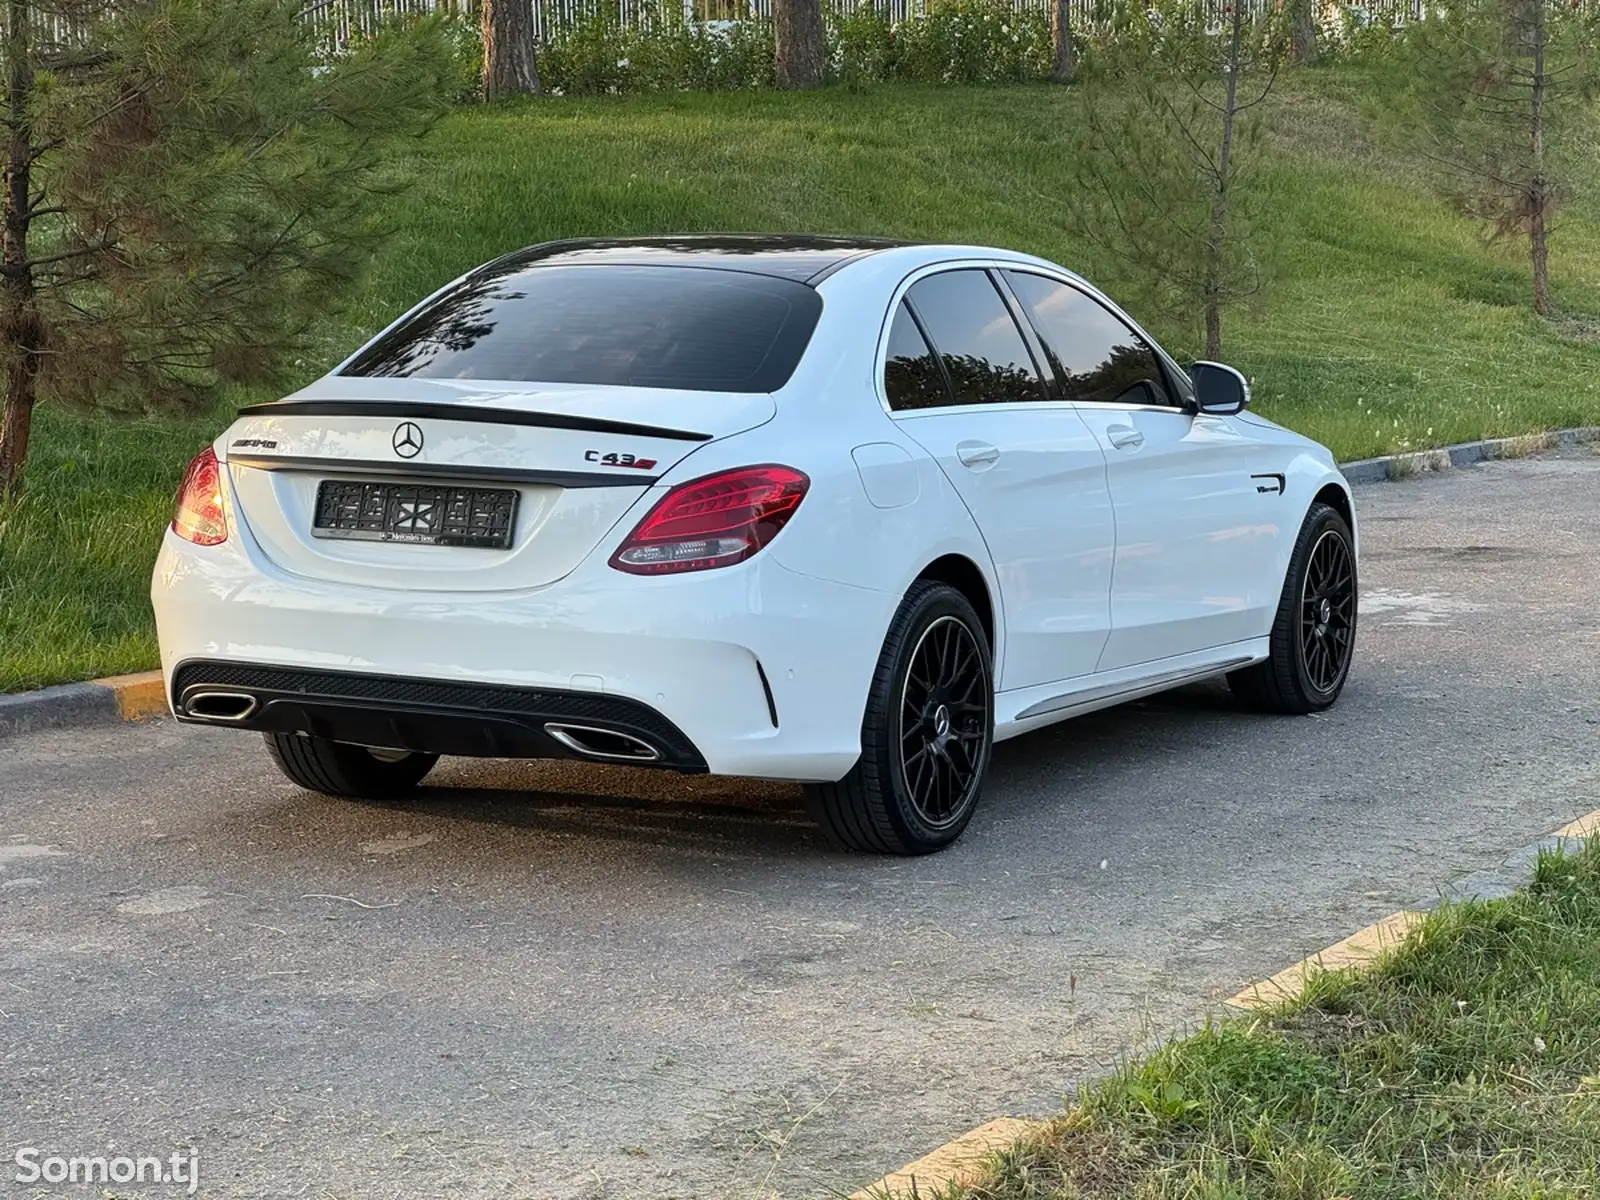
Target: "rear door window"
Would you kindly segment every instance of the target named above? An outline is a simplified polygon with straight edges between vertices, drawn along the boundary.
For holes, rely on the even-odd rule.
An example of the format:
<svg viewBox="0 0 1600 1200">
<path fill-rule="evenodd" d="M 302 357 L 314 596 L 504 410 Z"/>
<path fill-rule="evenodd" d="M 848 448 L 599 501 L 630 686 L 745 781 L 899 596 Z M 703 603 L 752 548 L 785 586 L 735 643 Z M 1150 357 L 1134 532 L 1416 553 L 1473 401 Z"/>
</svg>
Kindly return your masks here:
<svg viewBox="0 0 1600 1200">
<path fill-rule="evenodd" d="M 1006 271 L 1005 277 L 1036 329 L 1068 399 L 1085 402 L 1167 404 L 1173 403 L 1157 356 L 1152 347 L 1121 319 L 1082 291 L 1046 277 L 1026 272 Z"/>
<path fill-rule="evenodd" d="M 1009 309 L 984 269 L 960 269 L 927 276 L 913 285 L 906 294 L 950 379 L 955 404 L 997 403 L 1038 400 L 1045 394 L 1036 366 Z"/>
<path fill-rule="evenodd" d="M 517 266 L 482 269 L 434 300 L 363 350 L 341 371 L 342 375 L 590 384 L 736 392 L 770 392 L 783 387 L 801 359 L 822 310 L 821 296 L 802 283 L 747 272 L 678 266 Z"/>
</svg>

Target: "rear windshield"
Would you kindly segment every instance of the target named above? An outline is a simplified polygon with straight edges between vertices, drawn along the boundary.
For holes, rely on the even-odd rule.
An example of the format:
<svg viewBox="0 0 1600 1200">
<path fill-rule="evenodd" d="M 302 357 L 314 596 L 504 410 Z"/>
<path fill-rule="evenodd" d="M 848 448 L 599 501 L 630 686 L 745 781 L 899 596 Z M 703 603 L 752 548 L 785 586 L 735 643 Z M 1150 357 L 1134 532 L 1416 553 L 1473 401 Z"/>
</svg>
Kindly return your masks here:
<svg viewBox="0 0 1600 1200">
<path fill-rule="evenodd" d="M 595 384 L 737 392 L 767 392 L 783 387 L 796 367 L 820 315 L 823 301 L 812 288 L 793 281 L 736 271 L 680 266 L 605 265 L 486 268 L 445 292 L 364 349 L 340 372 L 345 375 Z"/>
</svg>

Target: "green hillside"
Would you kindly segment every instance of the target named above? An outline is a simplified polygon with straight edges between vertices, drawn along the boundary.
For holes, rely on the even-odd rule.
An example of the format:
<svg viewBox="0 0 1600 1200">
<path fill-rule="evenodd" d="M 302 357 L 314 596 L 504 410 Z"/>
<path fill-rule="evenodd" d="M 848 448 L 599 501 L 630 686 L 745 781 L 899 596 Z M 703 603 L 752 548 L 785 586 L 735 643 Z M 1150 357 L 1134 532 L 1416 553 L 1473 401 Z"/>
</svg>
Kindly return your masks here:
<svg viewBox="0 0 1600 1200">
<path fill-rule="evenodd" d="M 1078 98 L 1071 89 L 1025 86 L 1001 88 L 897 88 L 547 101 L 454 113 L 392 167 L 412 188 L 381 203 L 396 231 L 347 317 L 304 366 L 307 379 L 419 296 L 480 261 L 509 249 L 554 237 L 701 230 L 835 231 L 1014 246 L 1067 263 L 1117 294 L 1117 269 L 1069 242 L 1061 230 L 1070 131 Z M 1357 107 L 1362 79 L 1350 71 L 1312 70 L 1290 76 L 1270 123 L 1272 213 L 1266 229 L 1280 266 L 1261 304 L 1229 318 L 1223 354 L 1253 377 L 1258 410 L 1329 444 L 1342 459 L 1551 427 L 1600 424 L 1600 223 L 1569 212 L 1553 240 L 1554 297 L 1564 316 L 1550 324 L 1531 315 L 1522 247 L 1490 244 L 1431 193 L 1417 164 L 1368 140 Z M 156 662 L 146 594 L 149 567 L 183 463 L 228 420 L 228 408 L 195 419 L 128 422 L 73 417 L 45 408 L 38 415 L 28 498 L 0 518 L 0 691 L 148 667 Z M 1151 324 L 1180 358 L 1197 344 L 1194 327 Z"/>
</svg>

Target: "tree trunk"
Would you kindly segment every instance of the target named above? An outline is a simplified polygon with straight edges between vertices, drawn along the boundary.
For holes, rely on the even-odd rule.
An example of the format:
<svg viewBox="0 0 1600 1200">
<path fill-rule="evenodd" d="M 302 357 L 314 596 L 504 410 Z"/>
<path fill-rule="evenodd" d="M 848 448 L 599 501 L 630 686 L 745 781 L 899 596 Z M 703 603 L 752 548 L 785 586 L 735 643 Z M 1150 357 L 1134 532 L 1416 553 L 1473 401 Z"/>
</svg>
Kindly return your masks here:
<svg viewBox="0 0 1600 1200">
<path fill-rule="evenodd" d="M 1209 360 L 1216 361 L 1220 359 L 1221 351 L 1221 314 L 1216 291 L 1208 284 L 1206 290 L 1204 309 L 1205 325 L 1205 357 Z"/>
<path fill-rule="evenodd" d="M 1544 317 L 1551 314 L 1548 272 L 1547 216 L 1551 191 L 1545 168 L 1545 141 L 1544 110 L 1548 81 L 1545 71 L 1546 27 L 1545 0 L 1529 0 L 1533 13 L 1533 62 L 1530 123 L 1532 176 L 1527 194 L 1528 222 L 1533 281 L 1533 305 L 1536 313 Z"/>
<path fill-rule="evenodd" d="M 492 100 L 515 95 L 540 94 L 541 86 L 536 60 L 532 0 L 480 0 L 480 17 L 483 52 L 483 90 L 485 99 Z"/>
<path fill-rule="evenodd" d="M 0 501 L 17 499 L 23 493 L 25 466 L 37 387 L 37 378 L 41 343 L 37 311 L 29 298 L 23 307 L 13 310 L 10 296 L 0 335 L 8 344 L 13 356 L 6 372 L 4 404 L 0 412 Z"/>
<path fill-rule="evenodd" d="M 1315 60 L 1317 52 L 1317 36 L 1316 11 L 1319 0 L 1291 0 L 1291 49 L 1293 62 L 1303 66 Z"/>
<path fill-rule="evenodd" d="M 1069 83 L 1075 78 L 1077 66 L 1077 53 L 1071 23 L 1070 0 L 1054 0 L 1052 8 L 1052 29 L 1055 57 L 1052 75 L 1053 80 L 1060 83 Z"/>
<path fill-rule="evenodd" d="M 31 213 L 30 169 L 33 160 L 32 129 L 27 117 L 31 104 L 34 81 L 28 38 L 31 17 L 28 0 L 9 0 L 6 42 L 8 82 L 6 115 L 10 126 L 3 201 L 4 219 L 0 239 L 0 347 L 5 359 L 4 407 L 0 409 L 0 499 L 14 499 L 21 495 L 43 340 L 27 243 Z"/>
<path fill-rule="evenodd" d="M 775 67 L 777 87 L 784 89 L 814 88 L 821 81 L 823 69 L 823 28 L 820 0 L 773 0 L 772 7 L 776 49 Z"/>
<path fill-rule="evenodd" d="M 1238 103 L 1238 78 L 1241 67 L 1243 4 L 1236 0 L 1233 6 L 1231 40 L 1227 66 L 1227 77 L 1221 142 L 1214 179 L 1214 198 L 1207 249 L 1206 275 L 1203 287 L 1207 358 L 1216 358 L 1221 353 L 1221 314 L 1230 163 Z"/>
<path fill-rule="evenodd" d="M 1548 317 L 1552 312 L 1549 290 L 1547 230 L 1543 200 L 1535 201 L 1529 224 L 1533 287 L 1533 306 L 1537 314 Z"/>
</svg>

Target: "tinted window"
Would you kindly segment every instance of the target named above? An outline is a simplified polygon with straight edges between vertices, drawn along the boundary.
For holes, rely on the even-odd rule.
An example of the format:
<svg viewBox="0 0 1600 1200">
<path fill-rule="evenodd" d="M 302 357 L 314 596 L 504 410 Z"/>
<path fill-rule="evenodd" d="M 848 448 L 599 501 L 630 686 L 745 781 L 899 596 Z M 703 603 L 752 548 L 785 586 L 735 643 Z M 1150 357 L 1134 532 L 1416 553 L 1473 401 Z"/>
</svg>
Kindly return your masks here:
<svg viewBox="0 0 1600 1200">
<path fill-rule="evenodd" d="M 898 410 L 933 407 L 953 403 L 946 381 L 925 339 L 903 301 L 897 308 L 891 328 L 885 363 L 885 390 L 891 409 Z"/>
<path fill-rule="evenodd" d="M 822 301 L 813 289 L 795 282 L 742 272 L 675 266 L 532 266 L 514 263 L 476 272 L 360 353 L 343 371 L 343 375 L 577 383 L 722 391 L 771 391 L 783 386 L 799 361 L 820 314 Z"/>
<path fill-rule="evenodd" d="M 985 272 L 978 270 L 958 270 L 926 277 L 909 288 L 908 297 L 951 378 L 956 404 L 966 404 L 1040 399 L 1043 391 L 1033 361 L 1007 306 Z"/>
<path fill-rule="evenodd" d="M 1156 354 L 1142 338 L 1117 317 L 1081 291 L 1041 276 L 1022 272 L 1006 272 L 1006 277 L 1038 330 L 1052 366 L 1063 383 L 1069 399 L 1084 401 L 1151 403 L 1169 403 L 1167 390 Z"/>
</svg>

